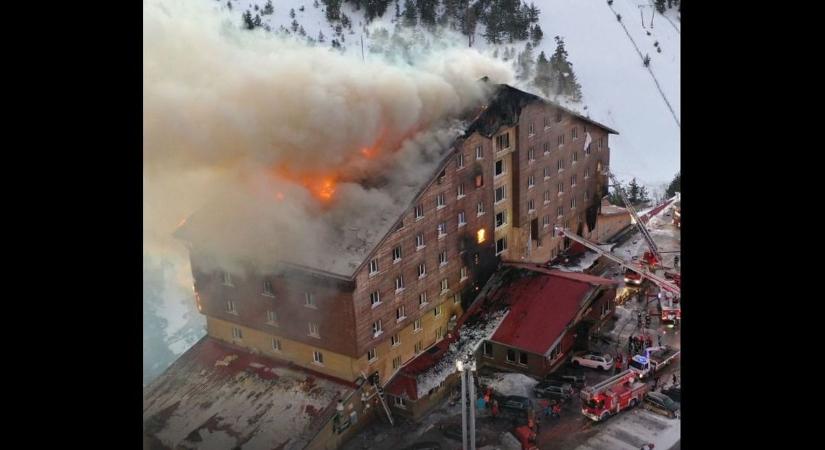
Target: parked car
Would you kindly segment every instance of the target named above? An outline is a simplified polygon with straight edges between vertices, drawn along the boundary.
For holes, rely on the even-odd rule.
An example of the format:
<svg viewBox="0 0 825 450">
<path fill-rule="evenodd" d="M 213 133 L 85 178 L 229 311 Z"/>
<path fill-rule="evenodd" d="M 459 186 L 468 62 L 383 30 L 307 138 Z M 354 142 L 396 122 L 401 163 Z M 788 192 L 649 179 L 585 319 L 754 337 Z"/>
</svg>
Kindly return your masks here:
<svg viewBox="0 0 825 450">
<path fill-rule="evenodd" d="M 676 402 L 680 402 L 681 394 L 681 388 L 679 387 L 672 387 L 662 391 L 663 395 L 664 394 Z"/>
<path fill-rule="evenodd" d="M 437 442 L 418 442 L 407 447 L 403 450 L 441 450 L 442 446 Z M 459 425 L 458 430 L 459 435 L 457 440 L 461 440 L 461 430 Z"/>
<path fill-rule="evenodd" d="M 564 370 L 562 369 L 550 374 L 545 377 L 546 381 L 567 383 L 576 389 L 580 389 L 586 386 L 586 377 L 582 371 L 578 370 Z"/>
<path fill-rule="evenodd" d="M 643 403 L 645 408 L 657 413 L 673 418 L 678 417 L 679 413 L 680 405 L 665 394 L 654 392 L 649 392 L 645 398 Z"/>
<path fill-rule="evenodd" d="M 522 396 L 505 396 L 500 402 L 500 406 L 502 409 L 507 410 L 518 412 L 525 412 L 531 408 L 531 402 L 529 398 Z"/>
<path fill-rule="evenodd" d="M 572 359 L 572 363 L 574 367 L 580 366 L 608 371 L 612 369 L 615 363 L 611 355 L 598 352 L 586 352 L 574 356 Z"/>
<path fill-rule="evenodd" d="M 541 398 L 547 398 L 565 401 L 573 396 L 573 389 L 570 383 L 554 381 L 541 381 L 533 389 L 535 396 Z"/>
</svg>

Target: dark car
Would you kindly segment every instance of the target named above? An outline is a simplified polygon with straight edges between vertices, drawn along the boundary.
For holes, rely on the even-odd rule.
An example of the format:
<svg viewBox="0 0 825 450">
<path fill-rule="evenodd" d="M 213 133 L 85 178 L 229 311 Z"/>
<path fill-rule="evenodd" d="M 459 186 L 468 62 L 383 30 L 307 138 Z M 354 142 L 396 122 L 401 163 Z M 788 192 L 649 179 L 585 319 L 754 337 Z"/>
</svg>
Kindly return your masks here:
<svg viewBox="0 0 825 450">
<path fill-rule="evenodd" d="M 405 448 L 404 450 L 441 450 L 441 445 L 437 442 L 419 442 Z M 461 430 L 459 425 L 458 430 L 458 440 L 461 440 Z"/>
<path fill-rule="evenodd" d="M 558 383 L 567 383 L 577 389 L 583 388 L 586 384 L 586 377 L 581 371 L 567 370 L 555 372 L 546 376 L 545 380 L 548 381 Z"/>
<path fill-rule="evenodd" d="M 681 394 L 681 388 L 679 387 L 672 387 L 662 391 L 662 393 L 670 398 L 674 401 L 676 402 L 680 402 Z"/>
<path fill-rule="evenodd" d="M 553 381 L 542 381 L 534 387 L 533 391 L 536 397 L 543 398 L 557 399 L 560 400 L 565 401 L 573 396 L 573 387 L 568 383 Z"/>
<path fill-rule="evenodd" d="M 666 395 L 656 392 L 649 392 L 644 400 L 644 407 L 654 412 L 673 418 L 678 417 L 678 412 L 680 408 L 679 404 Z"/>
<path fill-rule="evenodd" d="M 532 406 L 529 398 L 521 396 L 505 396 L 500 402 L 500 407 L 505 410 L 517 411 L 520 412 L 529 410 Z"/>
</svg>

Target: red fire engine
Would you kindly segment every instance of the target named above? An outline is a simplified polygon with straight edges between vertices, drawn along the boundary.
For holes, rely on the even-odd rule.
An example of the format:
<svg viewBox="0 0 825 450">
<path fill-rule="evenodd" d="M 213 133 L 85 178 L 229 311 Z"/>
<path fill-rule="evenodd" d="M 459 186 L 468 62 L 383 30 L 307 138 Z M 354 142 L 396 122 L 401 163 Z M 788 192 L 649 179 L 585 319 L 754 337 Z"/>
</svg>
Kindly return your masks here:
<svg viewBox="0 0 825 450">
<path fill-rule="evenodd" d="M 649 389 L 646 383 L 639 381 L 632 370 L 626 370 L 621 373 L 599 383 L 585 388 L 581 392 L 581 397 L 583 401 L 582 414 L 595 421 L 601 421 L 623 410 L 631 408 L 642 402 Z"/>
</svg>

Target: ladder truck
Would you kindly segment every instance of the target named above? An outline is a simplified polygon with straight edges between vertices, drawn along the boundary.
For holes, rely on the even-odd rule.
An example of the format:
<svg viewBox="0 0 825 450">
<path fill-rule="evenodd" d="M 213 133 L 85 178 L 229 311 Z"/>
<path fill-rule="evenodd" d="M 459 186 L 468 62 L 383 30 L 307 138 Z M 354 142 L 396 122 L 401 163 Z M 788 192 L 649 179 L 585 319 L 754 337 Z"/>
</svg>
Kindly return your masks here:
<svg viewBox="0 0 825 450">
<path fill-rule="evenodd" d="M 580 395 L 583 402 L 582 409 L 582 414 L 594 421 L 602 421 L 623 410 L 631 408 L 640 403 L 649 390 L 648 384 L 638 380 L 635 372 L 629 369 L 594 385 L 586 387 L 581 391 Z"/>
<path fill-rule="evenodd" d="M 649 374 L 654 373 L 671 362 L 681 354 L 680 350 L 665 346 L 646 347 L 644 355 L 635 355 L 629 363 L 629 369 L 637 374 L 639 378 L 643 378 Z M 652 356 L 651 352 L 658 352 Z"/>
<path fill-rule="evenodd" d="M 640 265 L 627 261 L 612 253 L 603 249 L 597 244 L 582 237 L 562 227 L 556 226 L 554 232 L 556 236 L 564 236 L 574 241 L 579 243 L 625 268 L 636 273 L 641 277 L 648 279 L 660 288 L 662 292 L 660 294 L 661 315 L 662 321 L 676 321 L 681 320 L 680 295 L 680 286 L 645 269 Z"/>
</svg>

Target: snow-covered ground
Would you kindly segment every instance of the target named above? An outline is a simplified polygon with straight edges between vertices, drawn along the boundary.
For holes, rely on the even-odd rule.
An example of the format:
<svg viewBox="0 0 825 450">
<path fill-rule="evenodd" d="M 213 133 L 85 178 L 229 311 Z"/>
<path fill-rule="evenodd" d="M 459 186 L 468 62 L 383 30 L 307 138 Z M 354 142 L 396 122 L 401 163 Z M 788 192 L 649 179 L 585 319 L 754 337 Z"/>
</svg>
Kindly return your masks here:
<svg viewBox="0 0 825 450">
<path fill-rule="evenodd" d="M 655 449 L 668 450 L 680 440 L 681 420 L 667 418 L 638 407 L 635 409 L 624 412 L 608 420 L 601 431 L 576 448 L 576 450 L 638 450 L 642 445 L 652 443 Z"/>
</svg>

